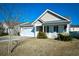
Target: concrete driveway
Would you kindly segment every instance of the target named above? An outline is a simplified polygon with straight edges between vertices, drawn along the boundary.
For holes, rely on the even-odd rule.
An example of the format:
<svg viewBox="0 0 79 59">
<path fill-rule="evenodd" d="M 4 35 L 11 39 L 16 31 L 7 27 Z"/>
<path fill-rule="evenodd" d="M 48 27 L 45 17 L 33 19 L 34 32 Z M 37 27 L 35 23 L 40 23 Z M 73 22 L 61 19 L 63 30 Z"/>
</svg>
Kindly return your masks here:
<svg viewBox="0 0 79 59">
<path fill-rule="evenodd" d="M 8 41 L 19 40 L 28 39 L 32 38 L 30 37 L 22 36 L 24 37 L 20 36 L 3 36 L 1 37 L 0 38 L 0 42 Z"/>
</svg>

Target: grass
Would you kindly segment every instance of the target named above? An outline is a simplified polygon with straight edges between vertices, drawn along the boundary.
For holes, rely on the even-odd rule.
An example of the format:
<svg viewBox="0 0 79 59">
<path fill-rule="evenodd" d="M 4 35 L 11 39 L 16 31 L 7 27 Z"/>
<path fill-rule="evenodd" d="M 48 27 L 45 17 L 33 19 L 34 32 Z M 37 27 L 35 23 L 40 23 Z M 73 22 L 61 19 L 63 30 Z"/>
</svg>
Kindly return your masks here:
<svg viewBox="0 0 79 59">
<path fill-rule="evenodd" d="M 13 42 L 0 42 L 0 56 L 5 56 L 10 55 L 10 51 L 14 45 L 17 45 Z"/>
<path fill-rule="evenodd" d="M 26 40 L 20 45 L 16 48 L 12 54 L 13 55 L 23 55 L 34 56 L 32 55 L 37 56 L 49 56 L 56 55 L 54 56 L 59 55 L 57 56 L 61 55 L 63 56 L 64 55 L 68 56 L 75 55 L 79 55 L 79 40 L 66 42 L 62 41 L 60 41 L 49 39 L 34 39 L 30 40 Z"/>
<path fill-rule="evenodd" d="M 79 40 L 68 41 L 68 42 L 63 41 L 59 41 L 51 39 L 39 39 L 32 38 L 28 39 L 22 40 L 22 43 L 20 40 L 21 43 L 14 49 L 12 53 L 10 53 L 12 52 L 8 53 L 8 43 L 10 42 L 0 42 L 0 55 L 6 55 L 19 56 L 75 56 L 79 55 Z M 13 41 L 12 41 L 9 46 L 10 50 L 9 48 L 10 52 L 14 46 L 15 46 L 17 42 Z"/>
</svg>

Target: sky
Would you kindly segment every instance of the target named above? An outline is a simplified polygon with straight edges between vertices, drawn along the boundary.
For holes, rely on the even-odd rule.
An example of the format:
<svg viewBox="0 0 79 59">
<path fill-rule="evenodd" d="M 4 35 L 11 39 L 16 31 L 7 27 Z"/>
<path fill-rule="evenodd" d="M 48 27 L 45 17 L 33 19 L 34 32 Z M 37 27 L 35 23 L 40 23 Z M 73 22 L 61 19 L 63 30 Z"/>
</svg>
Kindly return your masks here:
<svg viewBox="0 0 79 59">
<path fill-rule="evenodd" d="M 66 17 L 69 17 L 71 21 L 71 24 L 75 25 L 79 25 L 79 4 L 75 3 L 68 3 L 70 4 L 66 3 L 21 3 L 11 4 L 13 3 L 6 4 L 2 3 L 2 5 L 0 2 L 0 22 L 2 22 L 6 19 L 12 19 L 14 20 L 15 19 L 19 22 L 23 22 L 21 23 L 28 22 L 33 22 L 37 17 L 38 19 L 38 15 L 39 17 L 46 9 L 50 9 L 50 10 L 59 14 Z M 9 15 L 9 18 L 8 17 Z"/>
</svg>

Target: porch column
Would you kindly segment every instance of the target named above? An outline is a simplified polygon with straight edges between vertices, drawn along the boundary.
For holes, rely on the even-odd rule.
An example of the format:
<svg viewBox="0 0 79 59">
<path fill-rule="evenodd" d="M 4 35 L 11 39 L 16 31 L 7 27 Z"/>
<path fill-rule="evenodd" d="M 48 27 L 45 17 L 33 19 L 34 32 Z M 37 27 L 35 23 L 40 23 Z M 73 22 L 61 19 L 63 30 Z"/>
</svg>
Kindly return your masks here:
<svg viewBox="0 0 79 59">
<path fill-rule="evenodd" d="M 70 28 L 70 24 L 67 24 L 66 32 L 69 33 Z"/>
<path fill-rule="evenodd" d="M 35 28 L 34 33 L 34 37 L 36 37 L 36 26 L 34 26 L 34 30 Z"/>
<path fill-rule="evenodd" d="M 44 31 L 44 24 L 43 26 L 43 33 Z"/>
</svg>

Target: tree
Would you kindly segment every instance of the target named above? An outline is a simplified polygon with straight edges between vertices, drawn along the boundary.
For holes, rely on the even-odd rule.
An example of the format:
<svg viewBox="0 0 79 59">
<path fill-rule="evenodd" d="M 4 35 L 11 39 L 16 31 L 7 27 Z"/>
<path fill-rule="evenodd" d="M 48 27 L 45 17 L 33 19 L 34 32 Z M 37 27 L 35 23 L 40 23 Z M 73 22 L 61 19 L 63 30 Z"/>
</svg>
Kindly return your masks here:
<svg viewBox="0 0 79 59">
<path fill-rule="evenodd" d="M 11 22 L 16 22 L 18 18 L 19 17 L 14 17 L 16 18 L 12 17 L 12 12 L 8 10 L 10 9 L 4 7 L 4 4 L 0 4 L 0 13 L 2 13 L 5 17 L 4 16 L 4 21 L 2 22 L 11 24 Z M 8 55 L 11 51 L 9 50 L 11 50 L 10 47 L 12 43 L 11 44 L 12 40 L 11 42 L 12 36 L 10 35 L 9 37 L 10 41 L 9 39 L 8 51 Z M 10 30 L 11 27 L 14 28 L 14 26 L 10 26 L 8 27 Z M 5 4 L 5 6 L 6 6 L 6 5 Z"/>
</svg>

